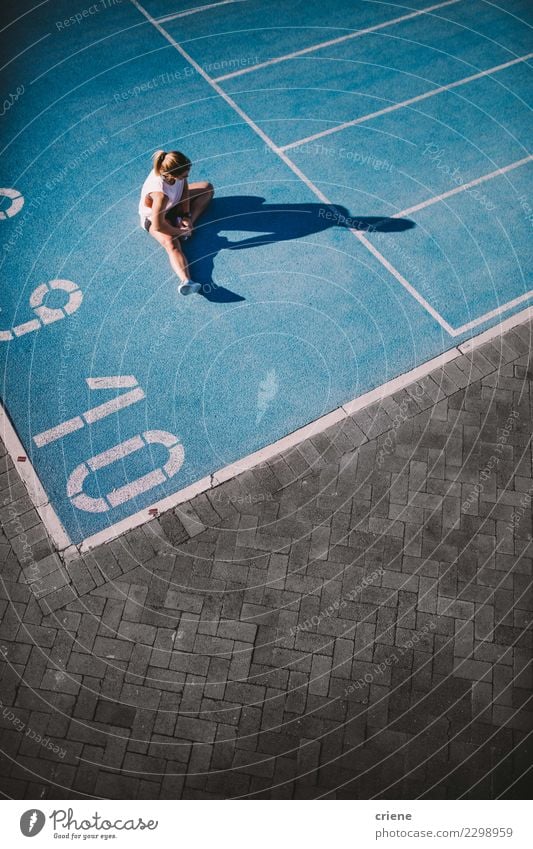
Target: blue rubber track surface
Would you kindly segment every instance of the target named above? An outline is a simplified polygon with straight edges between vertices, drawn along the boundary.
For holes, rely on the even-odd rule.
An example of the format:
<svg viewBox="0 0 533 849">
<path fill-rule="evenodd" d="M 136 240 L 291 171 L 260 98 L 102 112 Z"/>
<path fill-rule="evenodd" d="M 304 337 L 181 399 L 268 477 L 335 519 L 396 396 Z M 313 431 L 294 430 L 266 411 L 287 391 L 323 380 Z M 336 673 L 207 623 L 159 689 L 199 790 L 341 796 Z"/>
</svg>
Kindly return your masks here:
<svg viewBox="0 0 533 849">
<path fill-rule="evenodd" d="M 2 16 L 3 93 L 0 221 L 2 276 L 0 324 L 3 405 L 58 515 L 74 544 L 105 529 L 460 343 L 530 305 L 531 177 L 528 142 L 531 137 L 531 2 L 510 0 L 503 7 L 481 0 L 400 3 L 238 0 L 215 5 L 195 0 L 146 0 L 141 9 L 129 0 L 102 0 L 92 5 L 24 1 Z M 138 195 L 156 148 L 184 150 L 194 162 L 190 180 L 211 180 L 217 195 L 185 248 L 193 278 L 204 285 L 201 296 L 180 297 L 165 253 L 138 224 Z M 72 427 L 48 442 L 38 436 L 67 421 Z M 128 394 L 129 404 L 91 414 L 91 410 Z"/>
</svg>

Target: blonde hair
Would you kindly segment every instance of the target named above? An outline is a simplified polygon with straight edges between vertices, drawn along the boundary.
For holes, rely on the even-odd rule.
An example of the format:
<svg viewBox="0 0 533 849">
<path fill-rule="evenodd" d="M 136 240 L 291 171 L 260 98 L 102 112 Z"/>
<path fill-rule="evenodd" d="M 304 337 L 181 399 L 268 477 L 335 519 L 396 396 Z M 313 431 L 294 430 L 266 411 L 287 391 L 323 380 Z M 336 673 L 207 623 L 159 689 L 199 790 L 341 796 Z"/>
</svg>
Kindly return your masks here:
<svg viewBox="0 0 533 849">
<path fill-rule="evenodd" d="M 166 173 L 178 177 L 191 166 L 191 161 L 186 155 L 178 151 L 165 152 L 164 150 L 157 150 L 153 156 L 153 167 L 156 175 L 159 176 Z"/>
</svg>

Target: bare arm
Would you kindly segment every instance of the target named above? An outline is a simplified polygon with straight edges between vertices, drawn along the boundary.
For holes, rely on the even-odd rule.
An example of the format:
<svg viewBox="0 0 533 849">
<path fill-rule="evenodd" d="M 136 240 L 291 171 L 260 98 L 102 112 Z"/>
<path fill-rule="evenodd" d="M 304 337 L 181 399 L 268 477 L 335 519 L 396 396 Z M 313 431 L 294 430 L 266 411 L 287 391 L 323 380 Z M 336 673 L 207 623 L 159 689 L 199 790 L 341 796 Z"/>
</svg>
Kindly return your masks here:
<svg viewBox="0 0 533 849">
<path fill-rule="evenodd" d="M 152 229 L 156 232 L 175 236 L 180 231 L 176 228 L 172 227 L 165 218 L 164 209 L 166 201 L 166 198 L 163 192 L 151 192 L 152 204 Z"/>
</svg>

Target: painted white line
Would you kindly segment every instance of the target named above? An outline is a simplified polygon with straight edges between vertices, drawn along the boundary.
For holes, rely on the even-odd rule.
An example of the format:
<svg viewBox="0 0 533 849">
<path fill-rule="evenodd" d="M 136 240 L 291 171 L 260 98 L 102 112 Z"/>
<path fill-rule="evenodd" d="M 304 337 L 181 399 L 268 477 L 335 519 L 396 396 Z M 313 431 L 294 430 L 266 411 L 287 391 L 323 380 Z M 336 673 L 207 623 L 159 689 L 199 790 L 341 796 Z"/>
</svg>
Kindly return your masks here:
<svg viewBox="0 0 533 849">
<path fill-rule="evenodd" d="M 138 382 L 134 375 L 121 375 L 119 376 L 97 377 L 90 377 L 85 379 L 90 389 L 126 388 L 138 386 Z"/>
<path fill-rule="evenodd" d="M 453 328 L 431 305 L 381 253 L 361 232 L 350 228 L 350 230 L 362 243 L 411 295 L 438 323 L 451 337 L 458 335 Z"/>
<path fill-rule="evenodd" d="M 144 448 L 145 444 L 139 435 L 124 441 L 119 444 L 92 457 L 86 462 L 92 471 L 96 471 L 114 463 L 123 458 Z"/>
<path fill-rule="evenodd" d="M 392 218 L 400 218 L 408 216 L 416 212 L 489 180 L 496 178 L 533 160 L 533 154 L 510 164 L 453 189 L 393 215 Z M 492 310 L 457 328 L 452 328 L 451 336 L 458 336 L 527 301 L 533 297 L 533 289 L 513 299 L 504 303 Z"/>
<path fill-rule="evenodd" d="M 533 297 L 533 290 L 532 290 L 510 301 L 503 304 L 489 312 L 486 313 L 454 330 L 454 336 L 460 335 L 513 308 L 525 302 Z"/>
<path fill-rule="evenodd" d="M 29 321 L 12 328 L 14 334 L 19 337 L 28 333 L 33 332 L 40 330 L 42 326 L 41 322 L 37 319 L 29 320 Z"/>
<path fill-rule="evenodd" d="M 522 159 L 473 180 L 469 182 L 456 187 L 440 195 L 436 196 L 400 212 L 394 214 L 391 218 L 400 218 L 408 216 L 418 211 L 471 188 L 479 184 L 495 178 L 519 167 L 533 160 L 533 155 L 529 155 Z"/>
<path fill-rule="evenodd" d="M 35 444 L 40 448 L 82 428 L 86 424 L 90 425 L 108 416 L 145 398 L 145 392 L 138 387 L 123 395 L 90 409 L 79 416 L 72 418 L 33 437 Z M 113 378 L 88 378 L 87 382 L 95 380 L 99 382 L 98 386 L 89 384 L 91 389 L 114 388 L 123 385 L 131 385 L 131 383 L 118 383 L 122 380 L 129 382 L 130 378 Z M 137 381 L 134 377 L 131 379 L 135 385 Z"/>
<path fill-rule="evenodd" d="M 81 418 L 77 416 L 58 425 L 40 433 L 33 437 L 36 446 L 40 448 L 84 427 L 84 423 Z"/>
<path fill-rule="evenodd" d="M 446 0 L 446 1 L 381 23 L 332 39 L 265 61 L 256 65 L 241 69 L 216 78 L 214 82 L 219 82 L 275 64 L 282 62 L 316 51 L 323 48 L 341 43 L 359 37 L 422 15 L 427 14 L 455 3 L 460 2 L 460 0 Z"/>
<path fill-rule="evenodd" d="M 205 71 L 169 33 L 154 19 L 150 15 L 137 0 L 129 0 L 160 33 L 196 70 L 219 95 L 254 131 L 264 142 L 323 203 L 329 206 L 335 206 L 324 194 L 272 140 L 238 105 Z M 445 320 L 390 263 L 375 246 L 370 243 L 363 233 L 353 228 L 349 228 L 351 232 L 398 281 L 425 310 L 453 337 L 453 329 Z"/>
<path fill-rule="evenodd" d="M 319 132 L 281 147 L 285 151 L 300 146 L 359 124 L 366 122 L 375 118 L 406 107 L 468 83 L 522 62 L 524 62 L 533 57 L 533 52 L 459 80 L 444 86 L 439 87 L 401 102 L 393 104 L 363 116 Z"/>
<path fill-rule="evenodd" d="M 515 314 L 497 325 L 463 343 L 458 346 L 459 351 L 464 355 L 492 340 L 500 337 L 506 332 L 516 326 L 533 319 L 533 307 L 529 307 L 524 310 Z"/>
<path fill-rule="evenodd" d="M 246 0 L 222 0 L 219 2 L 211 3 L 206 5 L 167 15 L 156 19 L 160 23 L 164 23 L 172 21 L 176 19 L 188 16 L 214 8 L 238 2 L 246 2 Z"/>
<path fill-rule="evenodd" d="M 164 483 L 168 480 L 159 468 L 138 478 L 134 481 L 114 490 L 107 495 L 107 500 L 112 507 L 118 506 L 156 486 Z"/>
<path fill-rule="evenodd" d="M 28 457 L 24 463 L 17 462 L 17 457 L 26 456 L 26 452 L 16 433 L 2 404 L 0 402 L 0 433 L 5 446 L 21 479 L 27 488 L 29 496 L 37 511 L 55 547 L 60 551 L 71 545 L 70 539 L 54 509 L 49 503 L 48 497 Z"/>
<path fill-rule="evenodd" d="M 87 423 L 91 424 L 139 401 L 145 399 L 145 393 L 139 386 L 137 388 L 89 410 L 81 414 Z"/>
</svg>

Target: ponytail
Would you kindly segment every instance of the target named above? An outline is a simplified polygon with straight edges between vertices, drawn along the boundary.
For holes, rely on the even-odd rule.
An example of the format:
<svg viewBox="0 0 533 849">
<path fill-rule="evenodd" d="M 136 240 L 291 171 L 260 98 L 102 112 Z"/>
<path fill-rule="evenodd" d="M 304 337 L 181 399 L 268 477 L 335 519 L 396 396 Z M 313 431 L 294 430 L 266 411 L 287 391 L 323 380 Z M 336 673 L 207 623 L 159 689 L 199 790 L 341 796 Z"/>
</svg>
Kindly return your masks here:
<svg viewBox="0 0 533 849">
<path fill-rule="evenodd" d="M 157 176 L 161 175 L 160 174 L 162 165 L 165 158 L 166 154 L 164 150 L 157 150 L 153 155 L 152 160 L 153 158 L 153 168 Z"/>
<path fill-rule="evenodd" d="M 178 178 L 191 167 L 191 161 L 186 155 L 178 151 L 165 152 L 164 150 L 157 150 L 153 155 L 153 168 L 156 175 L 159 176 L 164 173 L 168 173 Z"/>
</svg>

